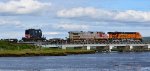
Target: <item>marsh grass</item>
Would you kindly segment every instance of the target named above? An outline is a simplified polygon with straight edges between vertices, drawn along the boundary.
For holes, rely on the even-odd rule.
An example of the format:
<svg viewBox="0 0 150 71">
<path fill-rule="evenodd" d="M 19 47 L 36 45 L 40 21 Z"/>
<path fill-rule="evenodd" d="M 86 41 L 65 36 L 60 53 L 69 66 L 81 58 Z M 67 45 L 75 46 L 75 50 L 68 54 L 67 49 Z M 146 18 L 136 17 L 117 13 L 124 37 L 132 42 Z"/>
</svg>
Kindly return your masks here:
<svg viewBox="0 0 150 71">
<path fill-rule="evenodd" d="M 10 57 L 10 56 L 14 57 L 29 56 L 65 56 L 69 54 L 88 54 L 95 53 L 95 51 L 89 50 L 78 50 L 80 49 L 76 50 L 64 50 L 59 48 L 55 49 L 57 48 L 42 48 L 37 46 L 26 44 L 22 44 L 12 43 L 4 41 L 0 41 L 0 57 Z"/>
</svg>

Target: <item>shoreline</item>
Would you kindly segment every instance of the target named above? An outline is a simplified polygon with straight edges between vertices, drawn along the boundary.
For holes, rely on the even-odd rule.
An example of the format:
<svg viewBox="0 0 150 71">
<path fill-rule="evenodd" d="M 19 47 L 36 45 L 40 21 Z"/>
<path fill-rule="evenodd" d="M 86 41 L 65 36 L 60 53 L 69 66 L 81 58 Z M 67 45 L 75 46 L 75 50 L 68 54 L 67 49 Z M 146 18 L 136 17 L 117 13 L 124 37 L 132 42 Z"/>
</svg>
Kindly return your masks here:
<svg viewBox="0 0 150 71">
<path fill-rule="evenodd" d="M 48 50 L 44 51 L 46 50 L 42 50 L 36 51 L 38 50 L 34 51 L 36 50 L 31 51 L 27 51 L 21 50 L 22 51 L 16 50 L 3 50 L 5 51 L 0 51 L 0 57 L 27 57 L 42 56 L 65 56 L 72 55 L 85 54 L 89 54 L 104 53 L 129 53 L 133 52 L 134 53 L 139 53 L 137 52 L 132 51 L 130 52 L 120 52 L 116 51 L 108 52 L 97 52 L 93 50 Z M 150 51 L 145 51 L 148 52 Z"/>
<path fill-rule="evenodd" d="M 70 55 L 85 54 L 93 54 L 96 52 L 92 50 L 42 50 L 36 51 L 38 50 L 34 51 L 35 50 L 31 51 L 27 51 L 21 50 L 22 51 L 14 50 L 3 50 L 5 51 L 0 51 L 0 57 L 24 57 L 39 56 L 65 56 Z"/>
</svg>

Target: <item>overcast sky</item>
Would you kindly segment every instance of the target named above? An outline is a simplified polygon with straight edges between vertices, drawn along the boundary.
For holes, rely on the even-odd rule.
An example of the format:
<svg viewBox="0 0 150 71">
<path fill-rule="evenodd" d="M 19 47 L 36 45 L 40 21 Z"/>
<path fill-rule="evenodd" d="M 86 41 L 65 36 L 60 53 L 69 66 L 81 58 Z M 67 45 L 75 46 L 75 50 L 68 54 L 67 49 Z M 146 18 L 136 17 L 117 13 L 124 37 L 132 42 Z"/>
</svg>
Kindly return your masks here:
<svg viewBox="0 0 150 71">
<path fill-rule="evenodd" d="M 38 28 L 42 29 L 43 33 L 44 36 L 48 38 L 53 38 L 57 37 L 60 38 L 64 38 L 68 36 L 68 31 L 101 31 L 106 32 L 111 31 L 111 32 L 115 31 L 126 32 L 139 32 L 144 36 L 150 36 L 150 0 L 0 0 L 0 38 L 16 38 L 21 39 L 24 35 L 24 29 L 35 28 L 39 29 Z"/>
</svg>

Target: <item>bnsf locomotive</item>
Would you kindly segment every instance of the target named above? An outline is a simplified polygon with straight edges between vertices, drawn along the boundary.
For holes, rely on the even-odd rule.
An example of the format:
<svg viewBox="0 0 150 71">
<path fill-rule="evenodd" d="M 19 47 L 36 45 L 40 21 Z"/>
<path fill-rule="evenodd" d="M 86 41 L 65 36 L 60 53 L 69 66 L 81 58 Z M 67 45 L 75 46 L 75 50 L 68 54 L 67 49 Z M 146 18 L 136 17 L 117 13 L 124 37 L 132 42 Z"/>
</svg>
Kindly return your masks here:
<svg viewBox="0 0 150 71">
<path fill-rule="evenodd" d="M 90 32 L 76 31 L 73 31 L 69 32 L 69 42 L 72 43 L 92 43 L 107 42 L 141 42 L 142 41 L 142 37 L 140 33 L 138 32 L 109 32 L 106 34 L 103 32 Z"/>
<path fill-rule="evenodd" d="M 121 41 L 126 42 L 126 41 L 131 42 L 138 42 L 142 41 L 142 37 L 140 33 L 138 32 L 108 32 L 109 38 L 108 36 L 109 41 L 115 42 L 119 41 L 117 42 Z"/>
</svg>

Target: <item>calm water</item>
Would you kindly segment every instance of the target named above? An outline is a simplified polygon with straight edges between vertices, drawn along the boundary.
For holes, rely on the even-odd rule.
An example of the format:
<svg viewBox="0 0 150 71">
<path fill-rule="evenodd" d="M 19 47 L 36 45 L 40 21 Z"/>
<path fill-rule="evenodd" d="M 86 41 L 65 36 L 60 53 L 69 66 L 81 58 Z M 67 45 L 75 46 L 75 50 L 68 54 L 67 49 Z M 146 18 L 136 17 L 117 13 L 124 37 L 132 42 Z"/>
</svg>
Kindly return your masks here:
<svg viewBox="0 0 150 71">
<path fill-rule="evenodd" d="M 92 54 L 78 55 L 60 56 L 49 56 L 31 57 L 0 57 L 0 71 L 150 71 L 150 52 L 144 52 L 142 53 L 102 53 Z"/>
</svg>

